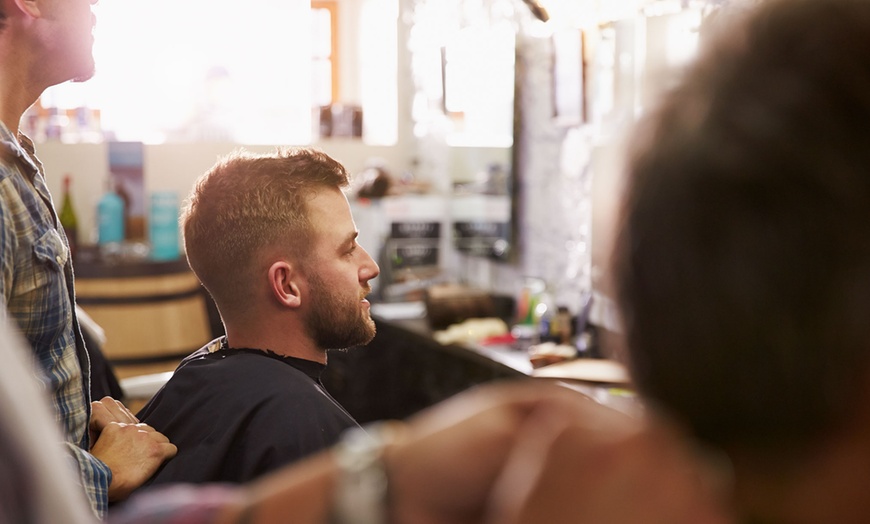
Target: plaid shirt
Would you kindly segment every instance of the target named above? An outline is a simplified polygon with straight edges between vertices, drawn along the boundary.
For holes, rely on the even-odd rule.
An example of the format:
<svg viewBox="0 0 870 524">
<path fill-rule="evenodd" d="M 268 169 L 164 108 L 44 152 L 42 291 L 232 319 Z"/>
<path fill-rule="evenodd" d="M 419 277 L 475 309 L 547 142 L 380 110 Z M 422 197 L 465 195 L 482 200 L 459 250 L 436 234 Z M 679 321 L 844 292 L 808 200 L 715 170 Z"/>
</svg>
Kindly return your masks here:
<svg viewBox="0 0 870 524">
<path fill-rule="evenodd" d="M 82 483 L 90 498 L 94 511 L 101 516 L 106 513 L 111 472 L 106 464 L 88 453 L 88 425 L 90 416 L 89 361 L 75 313 L 72 269 L 67 241 L 56 215 L 45 181 L 42 165 L 34 154 L 32 142 L 21 134 L 18 141 L 0 122 L 0 257 L 0 286 L 9 318 L 15 322 L 33 350 L 32 357 L 42 374 L 39 378 L 49 396 L 69 449 L 77 464 Z"/>
</svg>

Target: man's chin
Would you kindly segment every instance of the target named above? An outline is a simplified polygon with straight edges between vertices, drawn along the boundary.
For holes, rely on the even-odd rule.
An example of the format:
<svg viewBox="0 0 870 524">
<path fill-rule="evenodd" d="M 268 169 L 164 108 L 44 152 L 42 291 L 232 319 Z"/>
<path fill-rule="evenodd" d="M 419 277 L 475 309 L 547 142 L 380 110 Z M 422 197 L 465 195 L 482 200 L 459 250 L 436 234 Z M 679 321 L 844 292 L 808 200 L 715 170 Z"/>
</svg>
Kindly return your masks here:
<svg viewBox="0 0 870 524">
<path fill-rule="evenodd" d="M 374 321 L 369 317 L 366 320 L 365 324 L 367 328 L 362 336 L 360 336 L 359 341 L 351 346 L 364 346 L 370 343 L 374 338 L 376 334 L 376 326 Z"/>
<path fill-rule="evenodd" d="M 374 339 L 376 332 L 376 328 L 374 323 L 370 318 L 366 324 L 367 328 L 364 333 L 362 333 L 357 342 L 351 346 L 364 346 L 370 343 Z"/>
<path fill-rule="evenodd" d="M 89 74 L 72 78 L 70 81 L 74 83 L 82 83 L 87 81 L 93 78 L 94 74 L 93 72 Z"/>
<path fill-rule="evenodd" d="M 350 348 L 367 345 L 374 339 L 376 332 L 376 326 L 374 321 L 369 316 L 363 320 L 363 325 L 357 325 L 355 330 L 343 332 L 345 333 L 337 337 L 332 336 L 315 338 L 317 343 L 320 347 L 328 348 L 329 351 L 337 350 L 341 351 L 345 351 Z"/>
<path fill-rule="evenodd" d="M 96 72 L 95 67 L 92 63 L 90 69 L 86 72 L 77 76 L 73 77 L 70 81 L 74 83 L 80 83 L 85 82 L 93 78 Z"/>
</svg>

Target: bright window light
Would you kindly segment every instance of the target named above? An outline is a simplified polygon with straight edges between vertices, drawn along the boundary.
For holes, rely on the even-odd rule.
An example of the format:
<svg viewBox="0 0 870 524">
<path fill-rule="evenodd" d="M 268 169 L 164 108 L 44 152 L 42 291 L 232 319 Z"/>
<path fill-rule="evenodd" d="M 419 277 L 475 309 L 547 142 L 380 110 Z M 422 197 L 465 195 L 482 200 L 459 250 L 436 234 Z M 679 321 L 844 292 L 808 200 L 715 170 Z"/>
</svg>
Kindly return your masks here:
<svg viewBox="0 0 870 524">
<path fill-rule="evenodd" d="M 241 143 L 308 143 L 311 138 L 311 66 L 310 5 L 307 0 L 247 0 L 244 5 L 208 0 L 115 0 L 98 3 L 94 8 L 97 19 L 94 52 L 98 71 L 92 80 L 80 85 L 65 84 L 48 90 L 41 101 L 45 107 L 72 108 L 82 106 L 99 109 L 103 127 L 109 139 L 142 141 L 148 143 L 199 141 L 231 141 Z"/>
<path fill-rule="evenodd" d="M 412 54 L 412 67 L 418 89 L 413 105 L 414 132 L 417 137 L 445 135 L 446 144 L 457 146 L 510 147 L 513 140 L 513 112 L 515 64 L 515 29 L 512 22 L 514 4 L 509 1 L 466 2 L 458 0 L 421 0 L 415 4 L 415 21 L 409 44 Z"/>
<path fill-rule="evenodd" d="M 363 124 L 363 133 L 366 143 L 376 145 L 387 145 L 396 143 L 398 135 L 397 125 L 398 119 L 397 36 L 398 1 L 394 0 L 368 0 L 364 5 L 361 15 L 361 22 L 360 44 L 357 55 L 350 59 L 360 64 L 361 98 L 364 113 Z"/>
</svg>

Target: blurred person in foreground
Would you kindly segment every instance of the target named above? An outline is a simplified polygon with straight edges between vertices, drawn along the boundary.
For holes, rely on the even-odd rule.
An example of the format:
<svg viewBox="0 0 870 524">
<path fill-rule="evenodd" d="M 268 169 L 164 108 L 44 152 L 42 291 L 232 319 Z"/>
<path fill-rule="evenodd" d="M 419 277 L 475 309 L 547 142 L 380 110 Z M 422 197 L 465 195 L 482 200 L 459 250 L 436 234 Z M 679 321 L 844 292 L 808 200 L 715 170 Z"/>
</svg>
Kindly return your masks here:
<svg viewBox="0 0 870 524">
<path fill-rule="evenodd" d="M 92 32 L 95 22 L 91 7 L 97 0 L 0 0 L 0 271 L 0 290 L 4 307 L 0 319 L 13 321 L 28 342 L 30 358 L 35 362 L 39 381 L 48 393 L 64 441 L 78 473 L 78 482 L 89 495 L 93 510 L 100 515 L 105 514 L 109 502 L 121 500 L 149 477 L 166 458 L 174 455 L 175 447 L 161 434 L 140 423 L 122 404 L 107 396 L 91 405 L 91 366 L 76 313 L 73 272 L 69 246 L 47 187 L 42 165 L 29 138 L 18 132 L 20 119 L 46 88 L 72 79 L 83 80 L 93 75 Z"/>
<path fill-rule="evenodd" d="M 641 130 L 630 164 L 622 227 L 615 250 L 615 277 L 636 384 L 648 402 L 666 410 L 705 444 L 720 449 L 733 465 L 736 515 L 744 522 L 870 522 L 870 408 L 870 232 L 870 44 L 870 3 L 865 0 L 774 0 L 750 10 L 747 19 L 719 35 Z"/>
</svg>

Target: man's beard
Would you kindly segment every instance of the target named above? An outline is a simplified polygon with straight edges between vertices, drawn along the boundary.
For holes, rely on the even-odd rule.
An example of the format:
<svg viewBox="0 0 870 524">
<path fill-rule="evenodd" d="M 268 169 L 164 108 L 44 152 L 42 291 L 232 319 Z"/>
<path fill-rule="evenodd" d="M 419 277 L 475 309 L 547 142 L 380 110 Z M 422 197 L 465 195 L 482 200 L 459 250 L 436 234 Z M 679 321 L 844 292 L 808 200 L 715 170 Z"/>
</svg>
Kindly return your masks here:
<svg viewBox="0 0 870 524">
<path fill-rule="evenodd" d="M 307 330 L 317 346 L 323 350 L 348 348 L 353 346 L 366 344 L 372 340 L 376 330 L 374 322 L 361 304 L 363 296 L 359 295 L 350 300 L 340 296 L 331 289 L 316 273 L 310 277 L 313 300 L 307 320 Z"/>
</svg>

